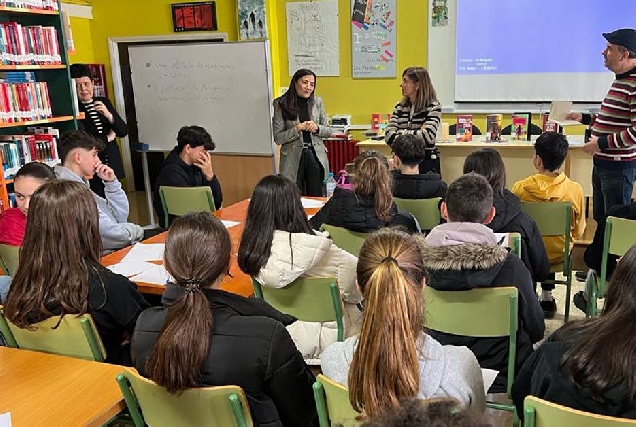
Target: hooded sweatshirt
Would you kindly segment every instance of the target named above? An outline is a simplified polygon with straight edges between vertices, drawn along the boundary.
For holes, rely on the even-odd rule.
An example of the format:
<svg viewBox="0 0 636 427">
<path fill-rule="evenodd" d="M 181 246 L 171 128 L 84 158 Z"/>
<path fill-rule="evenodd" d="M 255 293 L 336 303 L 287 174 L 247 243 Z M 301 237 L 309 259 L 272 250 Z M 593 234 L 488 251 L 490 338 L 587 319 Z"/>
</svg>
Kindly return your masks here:
<svg viewBox="0 0 636 427">
<path fill-rule="evenodd" d="M 422 344 L 418 351 L 420 385 L 416 399 L 424 399 L 448 397 L 457 399 L 463 407 L 468 407 L 479 412 L 483 412 L 485 408 L 485 398 L 482 373 L 474 354 L 467 348 L 441 344 L 430 336 L 423 334 Z M 324 375 L 348 388 L 348 377 L 350 365 L 358 343 L 358 336 L 349 338 L 343 342 L 337 342 L 329 346 L 323 353 L 321 359 L 321 368 Z"/>
<path fill-rule="evenodd" d="M 518 289 L 518 309 L 519 317 L 517 339 L 516 370 L 520 369 L 523 363 L 532 352 L 532 343 L 542 340 L 545 329 L 544 316 L 535 294 L 533 281 L 526 267 L 517 257 L 498 245 L 493 231 L 482 224 L 451 222 L 435 227 L 426 238 L 417 236 L 423 258 L 424 265 L 430 274 L 427 285 L 439 291 L 463 291 L 476 288 L 514 286 Z M 500 371 L 489 392 L 505 392 L 507 375 L 508 341 L 507 337 L 495 338 L 478 338 L 448 334 L 430 330 L 430 335 L 444 345 L 464 345 L 471 349 L 477 358 L 481 367 Z"/>
<path fill-rule="evenodd" d="M 569 179 L 564 173 L 560 173 L 557 177 L 552 177 L 541 174 L 536 174 L 514 184 L 512 192 L 518 196 L 521 201 L 536 202 L 556 202 L 567 201 L 571 202 L 572 208 L 570 251 L 574 245 L 574 238 L 580 237 L 584 232 L 586 225 L 586 221 L 584 213 L 584 197 L 581 185 Z M 553 265 L 563 262 L 563 256 L 565 241 L 565 236 L 544 236 L 543 239 L 550 263 Z"/>
<path fill-rule="evenodd" d="M 180 154 L 181 151 L 177 145 L 168 155 L 156 180 L 153 196 L 153 205 L 161 226 L 165 225 L 163 208 L 159 194 L 159 186 L 187 187 L 196 187 L 207 186 L 211 187 L 215 208 L 220 209 L 222 205 L 223 199 L 220 183 L 216 175 L 216 173 L 212 180 L 207 180 L 201 169 L 194 165 L 188 165 L 181 159 Z"/>
<path fill-rule="evenodd" d="M 518 197 L 508 190 L 504 189 L 503 193 L 495 192 L 493 199 L 493 204 L 496 210 L 495 216 L 487 226 L 496 233 L 507 233 L 516 232 L 520 234 L 521 238 L 521 258 L 524 263 L 530 272 L 534 281 L 537 282 L 547 279 L 550 273 L 550 265 L 544 244 L 539 230 L 537 225 L 529 215 L 521 211 L 521 203 Z"/>
<path fill-rule="evenodd" d="M 136 224 L 126 222 L 129 214 L 129 205 L 127 197 L 121 186 L 121 183 L 116 179 L 110 182 L 104 182 L 106 198 L 103 198 L 91 191 L 99 212 L 99 228 L 104 251 L 116 250 L 123 248 L 139 241 L 143 238 L 143 231 L 142 227 Z M 68 180 L 78 182 L 83 184 L 90 189 L 88 181 L 85 177 L 81 177 L 77 175 L 69 169 L 61 165 L 55 165 L 54 170 L 57 178 L 61 180 Z"/>
<path fill-rule="evenodd" d="M 356 283 L 356 272 L 357 258 L 333 244 L 326 233 L 316 231 L 314 235 L 303 233 L 291 233 L 275 230 L 273 237 L 270 256 L 265 266 L 263 266 L 255 278 L 264 286 L 282 289 L 300 277 L 334 277 L 337 281 L 344 304 L 344 312 L 345 336 L 353 336 L 359 332 L 362 314 L 356 305 L 363 300 Z M 337 340 L 337 327 L 335 322 L 318 323 L 296 321 L 287 328 L 303 357 L 313 359 L 318 358 L 322 350 Z"/>
</svg>

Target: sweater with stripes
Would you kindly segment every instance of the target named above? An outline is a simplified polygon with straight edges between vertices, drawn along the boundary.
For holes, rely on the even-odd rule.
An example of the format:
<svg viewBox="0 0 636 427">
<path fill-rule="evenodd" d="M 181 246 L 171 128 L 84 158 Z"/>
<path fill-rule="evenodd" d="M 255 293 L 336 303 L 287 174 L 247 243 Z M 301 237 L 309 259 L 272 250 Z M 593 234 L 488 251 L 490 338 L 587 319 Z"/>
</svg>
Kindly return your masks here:
<svg viewBox="0 0 636 427">
<path fill-rule="evenodd" d="M 598 137 L 598 144 L 601 151 L 594 155 L 594 165 L 607 169 L 624 169 L 636 167 L 636 68 L 624 73 L 618 74 L 601 105 L 600 111 L 593 122 L 591 129 L 593 135 Z M 583 122 L 590 123 L 590 115 L 584 115 Z"/>
<path fill-rule="evenodd" d="M 390 146 L 397 135 L 402 134 L 413 134 L 424 141 L 427 150 L 431 150 L 435 148 L 435 142 L 437 131 L 441 121 L 441 103 L 435 102 L 418 112 L 413 111 L 410 105 L 406 106 L 399 103 L 396 105 L 389 122 L 385 130 L 385 141 Z"/>
</svg>

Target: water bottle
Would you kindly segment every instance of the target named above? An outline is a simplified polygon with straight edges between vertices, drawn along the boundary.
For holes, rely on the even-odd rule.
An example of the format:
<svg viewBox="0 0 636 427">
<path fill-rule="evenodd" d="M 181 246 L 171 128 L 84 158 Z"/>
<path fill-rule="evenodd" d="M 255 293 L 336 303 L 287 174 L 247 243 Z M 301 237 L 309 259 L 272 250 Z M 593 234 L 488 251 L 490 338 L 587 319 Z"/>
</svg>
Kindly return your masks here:
<svg viewBox="0 0 636 427">
<path fill-rule="evenodd" d="M 336 181 L 332 172 L 329 172 L 325 187 L 326 189 L 326 195 L 327 199 L 331 198 L 335 190 L 337 182 Z"/>
</svg>

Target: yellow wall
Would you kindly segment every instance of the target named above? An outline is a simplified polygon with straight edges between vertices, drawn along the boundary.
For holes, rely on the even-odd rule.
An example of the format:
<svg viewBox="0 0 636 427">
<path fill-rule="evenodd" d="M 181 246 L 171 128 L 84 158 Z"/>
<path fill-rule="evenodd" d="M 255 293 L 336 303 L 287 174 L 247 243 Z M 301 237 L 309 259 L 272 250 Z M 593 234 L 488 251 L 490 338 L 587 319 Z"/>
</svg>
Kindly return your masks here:
<svg viewBox="0 0 636 427">
<path fill-rule="evenodd" d="M 69 55 L 70 64 L 77 63 L 95 63 L 94 57 L 92 33 L 90 28 L 91 20 L 82 18 L 71 17 L 70 20 L 71 29 L 75 46 L 75 54 Z"/>
</svg>

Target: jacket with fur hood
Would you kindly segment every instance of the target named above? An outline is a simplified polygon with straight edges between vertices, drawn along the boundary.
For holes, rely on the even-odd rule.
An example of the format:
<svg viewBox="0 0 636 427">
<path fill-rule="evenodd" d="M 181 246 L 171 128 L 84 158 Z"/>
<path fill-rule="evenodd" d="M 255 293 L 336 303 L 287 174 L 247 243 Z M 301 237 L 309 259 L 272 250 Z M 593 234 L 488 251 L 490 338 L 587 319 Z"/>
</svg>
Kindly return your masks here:
<svg viewBox="0 0 636 427">
<path fill-rule="evenodd" d="M 469 223 L 447 223 L 434 228 L 426 238 L 418 237 L 424 263 L 429 273 L 428 286 L 441 291 L 462 291 L 482 287 L 500 287 L 514 285 L 518 290 L 518 301 L 519 325 L 517 337 L 516 371 L 520 368 L 533 351 L 532 344 L 542 339 L 545 331 L 544 315 L 536 296 L 532 279 L 526 267 L 517 257 L 498 245 L 493 232 L 484 225 Z M 505 392 L 507 374 L 508 338 L 475 338 L 430 331 L 430 335 L 445 345 L 468 346 L 476 356 L 481 367 L 498 370 L 499 374 L 489 391 L 494 393 Z"/>
<path fill-rule="evenodd" d="M 503 194 L 495 192 L 493 200 L 493 204 L 496 210 L 495 217 L 487 226 L 492 229 L 495 233 L 507 233 L 516 232 L 520 234 L 521 238 L 521 258 L 531 274 L 534 282 L 538 282 L 548 279 L 550 272 L 550 265 L 544 244 L 539 230 L 537 225 L 529 215 L 521 211 L 521 203 L 518 197 L 505 188 Z"/>
<path fill-rule="evenodd" d="M 303 233 L 290 233 L 275 229 L 271 249 L 271 254 L 266 264 L 255 278 L 264 286 L 279 288 L 285 287 L 301 276 L 318 277 L 336 277 L 344 305 L 345 337 L 352 336 L 359 332 L 362 314 L 356 305 L 363 300 L 356 283 L 356 270 L 357 258 L 333 244 L 326 233 L 318 232 L 314 235 Z M 337 328 L 335 322 L 319 323 L 296 321 L 287 328 L 302 355 L 307 359 L 318 358 L 323 349 L 337 340 Z"/>
</svg>

